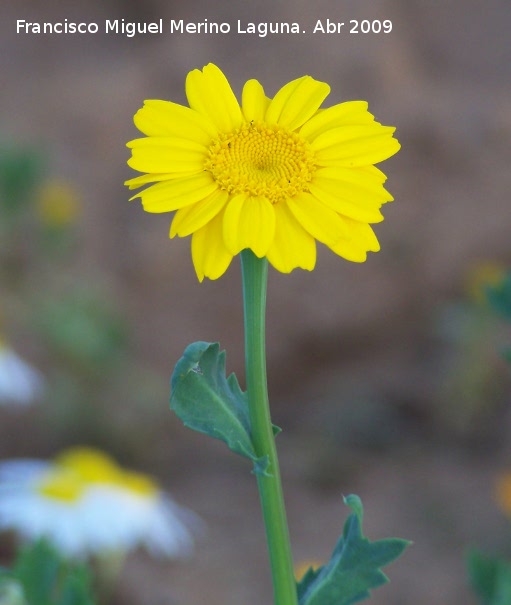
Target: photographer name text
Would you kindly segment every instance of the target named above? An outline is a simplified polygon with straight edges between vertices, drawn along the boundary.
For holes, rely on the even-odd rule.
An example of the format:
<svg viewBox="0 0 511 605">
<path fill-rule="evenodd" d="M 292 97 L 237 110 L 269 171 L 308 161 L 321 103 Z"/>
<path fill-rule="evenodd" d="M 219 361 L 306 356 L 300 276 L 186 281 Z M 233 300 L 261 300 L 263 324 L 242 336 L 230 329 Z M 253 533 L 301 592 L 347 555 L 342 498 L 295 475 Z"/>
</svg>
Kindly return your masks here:
<svg viewBox="0 0 511 605">
<path fill-rule="evenodd" d="M 130 38 L 138 35 L 157 34 L 211 34 L 224 35 L 233 33 L 238 34 L 255 35 L 262 38 L 275 34 L 286 35 L 311 33 L 316 34 L 339 34 L 343 33 L 356 34 L 389 34 L 392 30 L 392 21 L 388 19 L 370 19 L 339 21 L 329 19 L 317 19 L 315 24 L 305 28 L 296 22 L 244 22 L 238 19 L 235 24 L 205 20 L 198 22 L 190 22 L 172 19 L 165 23 L 163 19 L 151 22 L 131 22 L 124 19 L 105 20 L 102 26 L 95 22 L 72 22 L 67 19 L 59 22 L 32 22 L 22 19 L 16 19 L 16 34 L 24 34 L 48 35 L 55 34 L 96 34 L 101 33 L 123 35 Z"/>
</svg>

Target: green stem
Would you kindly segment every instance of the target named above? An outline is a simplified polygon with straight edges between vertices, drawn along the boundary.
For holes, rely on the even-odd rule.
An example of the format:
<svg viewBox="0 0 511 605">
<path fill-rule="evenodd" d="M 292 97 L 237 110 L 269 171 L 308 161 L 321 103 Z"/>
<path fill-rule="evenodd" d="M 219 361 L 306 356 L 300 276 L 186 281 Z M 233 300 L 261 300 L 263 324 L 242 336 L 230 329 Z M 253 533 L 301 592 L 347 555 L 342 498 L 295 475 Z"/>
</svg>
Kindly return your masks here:
<svg viewBox="0 0 511 605">
<path fill-rule="evenodd" d="M 267 457 L 269 464 L 265 475 L 257 474 L 258 485 L 267 539 L 273 583 L 275 605 L 298 605 L 290 543 L 279 468 L 270 413 L 267 388 L 265 348 L 265 313 L 268 264 L 265 258 L 259 259 L 248 249 L 241 252 L 244 307 L 245 337 L 246 377 L 253 445 L 258 457 Z"/>
</svg>

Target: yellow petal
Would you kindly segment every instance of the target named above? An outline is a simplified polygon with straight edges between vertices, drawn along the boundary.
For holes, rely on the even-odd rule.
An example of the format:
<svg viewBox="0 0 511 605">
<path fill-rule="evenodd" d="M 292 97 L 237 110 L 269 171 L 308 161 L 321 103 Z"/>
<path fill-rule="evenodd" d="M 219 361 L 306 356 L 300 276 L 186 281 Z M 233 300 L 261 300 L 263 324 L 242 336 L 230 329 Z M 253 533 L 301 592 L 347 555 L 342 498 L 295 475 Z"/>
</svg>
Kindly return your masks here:
<svg viewBox="0 0 511 605">
<path fill-rule="evenodd" d="M 292 213 L 297 220 L 307 232 L 319 241 L 328 245 L 334 245 L 343 238 L 349 236 L 344 219 L 333 210 L 324 204 L 309 193 L 302 193 L 287 200 L 287 204 Z"/>
<path fill-rule="evenodd" d="M 400 149 L 400 144 L 392 135 L 396 128 L 383 126 L 375 123 L 368 125 L 347 126 L 330 130 L 320 135 L 312 142 L 311 146 L 314 151 L 317 164 L 321 166 L 328 166 L 332 165 L 356 167 L 377 163 L 392 156 Z"/>
<path fill-rule="evenodd" d="M 275 234 L 275 213 L 273 205 L 265 197 L 249 197 L 242 194 L 231 199 L 225 210 L 223 234 L 226 246 L 233 255 L 249 247 L 260 259 L 266 254 Z"/>
<path fill-rule="evenodd" d="M 277 92 L 275 96 L 271 101 L 266 114 L 265 121 L 270 124 L 278 124 L 284 128 L 291 130 L 295 130 L 304 124 L 309 118 L 315 114 L 323 101 L 330 92 L 330 87 L 325 83 L 317 81 L 309 76 L 305 76 L 287 84 Z"/>
<path fill-rule="evenodd" d="M 133 140 L 126 145 L 132 149 L 132 157 L 127 161 L 130 167 L 141 172 L 156 173 L 176 171 L 186 171 L 195 172 L 203 169 L 207 149 L 201 144 L 183 138 L 163 137 L 150 137 Z"/>
<path fill-rule="evenodd" d="M 219 68 L 213 64 L 209 64 L 201 71 L 196 69 L 189 73 L 186 80 L 186 94 L 191 108 L 205 116 L 222 132 L 229 132 L 239 128 L 242 122 L 241 110 L 234 94 L 226 78 Z"/>
<path fill-rule="evenodd" d="M 215 216 L 212 220 L 203 227 L 193 233 L 191 247 L 192 259 L 199 281 L 203 281 L 204 277 L 211 279 L 217 279 L 225 273 L 233 257 L 226 247 L 222 236 L 223 228 L 223 211 Z"/>
<path fill-rule="evenodd" d="M 207 146 L 211 140 L 217 136 L 217 130 L 212 122 L 204 116 L 190 108 L 172 102 L 159 100 L 147 100 L 134 116 L 134 123 L 139 130 L 148 136 L 163 137 L 175 137 L 193 140 Z"/>
<path fill-rule="evenodd" d="M 368 124 L 374 121 L 374 116 L 367 111 L 368 104 L 364 101 L 351 101 L 342 103 L 320 111 L 304 124 L 300 131 L 300 135 L 310 141 L 314 140 L 317 136 L 329 130 L 343 126 L 348 125 Z"/>
<path fill-rule="evenodd" d="M 338 192 L 333 192 L 325 187 L 325 181 L 322 183 L 311 183 L 309 187 L 310 192 L 314 197 L 333 210 L 344 217 L 348 217 L 360 221 L 371 223 L 377 223 L 383 221 L 384 218 L 379 209 L 379 205 L 358 205 L 347 198 Z"/>
<path fill-rule="evenodd" d="M 176 213 L 172 222 L 170 233 L 171 238 L 176 235 L 184 237 L 200 229 L 216 216 L 223 208 L 229 199 L 229 195 L 226 191 L 216 190 L 206 198 L 197 203 L 180 209 Z"/>
<path fill-rule="evenodd" d="M 146 174 L 127 180 L 124 184 L 130 188 L 128 189 L 135 189 L 147 184 L 151 183 L 164 181 L 181 177 L 191 176 L 190 171 L 185 171 L 181 172 L 155 173 Z"/>
<path fill-rule="evenodd" d="M 386 175 L 375 166 L 365 166 L 353 168 L 331 166 L 318 168 L 314 176 L 342 181 L 344 183 L 352 183 L 354 186 L 366 189 L 367 195 L 376 196 L 384 202 L 393 200 L 391 194 L 382 187 L 387 179 Z"/>
<path fill-rule="evenodd" d="M 314 269 L 316 261 L 316 247 L 314 238 L 308 233 L 303 228 L 294 217 L 287 206 L 288 205 L 284 202 L 273 205 L 276 217 L 276 225 L 274 238 L 266 256 L 275 269 L 283 273 L 288 273 L 297 268 L 301 268 L 310 271 Z"/>
<path fill-rule="evenodd" d="M 338 194 L 341 198 L 361 206 L 373 207 L 375 205 L 379 207 L 385 203 L 393 201 L 393 196 L 384 188 L 383 183 L 386 179 L 385 175 L 374 166 L 367 166 L 352 168 L 333 166 L 318 168 L 314 175 L 314 182 L 324 189 L 328 190 L 333 194 Z"/>
<path fill-rule="evenodd" d="M 380 183 L 371 183 L 370 173 L 363 169 L 353 169 L 333 167 L 318 169 L 313 180 L 309 185 L 309 191 L 317 198 L 342 215 L 364 222 L 379 222 L 384 219 L 379 209 L 383 203 L 393 199 Z"/>
<path fill-rule="evenodd" d="M 191 177 L 182 178 L 161 182 L 146 189 L 131 198 L 133 199 L 140 197 L 144 208 L 147 212 L 160 213 L 173 211 L 191 204 L 199 202 L 213 192 L 218 186 L 209 173 L 202 172 Z"/>
<path fill-rule="evenodd" d="M 351 236 L 350 240 L 342 240 L 333 246 L 329 246 L 331 250 L 340 256 L 352 262 L 363 262 L 366 260 L 368 251 L 376 252 L 380 250 L 380 245 L 372 229 L 368 224 L 346 219 L 347 220 Z"/>
<path fill-rule="evenodd" d="M 262 85 L 257 80 L 253 79 L 246 82 L 243 89 L 242 96 L 242 108 L 245 119 L 249 122 L 254 121 L 263 122 L 270 100 L 265 95 Z"/>
</svg>

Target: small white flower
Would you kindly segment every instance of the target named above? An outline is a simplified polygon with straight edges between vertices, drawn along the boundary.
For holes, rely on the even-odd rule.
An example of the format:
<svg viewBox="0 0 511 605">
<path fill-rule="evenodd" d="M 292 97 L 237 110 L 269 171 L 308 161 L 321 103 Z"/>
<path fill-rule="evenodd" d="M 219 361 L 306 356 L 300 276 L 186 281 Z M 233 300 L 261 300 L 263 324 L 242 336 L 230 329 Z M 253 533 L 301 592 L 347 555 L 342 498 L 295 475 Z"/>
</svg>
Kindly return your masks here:
<svg viewBox="0 0 511 605">
<path fill-rule="evenodd" d="M 7 404 L 26 406 L 34 402 L 41 394 L 44 388 L 44 380 L 41 373 L 26 362 L 0 340 L 0 405 Z"/>
<path fill-rule="evenodd" d="M 70 557 L 80 557 L 117 551 L 126 552 L 144 545 L 153 556 L 182 557 L 190 555 L 193 549 L 193 533 L 200 528 L 201 522 L 194 513 L 177 505 L 148 476 L 123 470 L 110 458 L 101 452 L 87 448 L 75 448 L 64 453 L 52 462 L 36 460 L 13 460 L 0 463 L 0 530 L 14 530 L 25 540 L 33 541 L 41 537 L 47 538 L 64 554 Z"/>
</svg>

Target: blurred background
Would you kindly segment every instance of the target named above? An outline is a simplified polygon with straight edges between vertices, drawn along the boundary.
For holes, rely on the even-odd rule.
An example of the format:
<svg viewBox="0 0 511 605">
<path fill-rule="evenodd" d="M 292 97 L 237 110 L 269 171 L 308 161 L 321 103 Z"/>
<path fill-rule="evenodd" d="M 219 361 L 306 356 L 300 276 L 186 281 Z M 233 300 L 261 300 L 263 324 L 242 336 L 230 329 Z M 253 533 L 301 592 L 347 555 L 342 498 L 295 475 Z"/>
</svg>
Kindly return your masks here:
<svg viewBox="0 0 511 605">
<path fill-rule="evenodd" d="M 198 284 L 192 265 L 189 239 L 168 241 L 169 216 L 145 214 L 137 201 L 130 203 L 123 182 L 131 176 L 125 143 L 138 136 L 132 117 L 145 99 L 166 99 L 185 104 L 184 81 L 188 71 L 214 61 L 225 73 L 237 95 L 248 78 L 260 79 L 270 97 L 289 80 L 307 74 L 332 85 L 326 104 L 364 98 L 379 122 L 395 126 L 403 150 L 383 166 L 395 202 L 384 207 L 385 221 L 374 228 L 383 248 L 362 265 L 348 263 L 322 248 L 314 272 L 270 273 L 268 308 L 268 375 L 274 422 L 285 429 L 278 439 L 295 561 L 327 561 L 347 514 L 341 495 L 356 492 L 364 501 L 366 534 L 372 539 L 396 535 L 415 543 L 388 571 L 392 583 L 373 594 L 374 605 L 465 605 L 477 602 L 468 586 L 463 557 L 470 545 L 505 556 L 511 554 L 511 520 L 495 499 L 497 477 L 511 467 L 510 371 L 500 352 L 511 340 L 511 329 L 485 304 L 484 285 L 497 282 L 511 266 L 510 157 L 511 145 L 511 5 L 505 0 L 437 3 L 397 0 L 240 2 L 97 0 L 82 4 L 3 0 L 0 9 L 0 156 L 3 197 L 0 221 L 0 339 L 43 376 L 45 387 L 34 406 L 0 405 L 0 458 L 51 457 L 62 448 L 81 443 L 103 448 L 125 465 L 150 473 L 182 504 L 197 512 L 209 526 L 190 562 L 156 562 L 142 552 L 129 557 L 112 602 L 129 605 L 190 604 L 230 605 L 270 602 L 271 588 L 255 481 L 245 460 L 236 458 L 221 444 L 185 429 L 168 410 L 169 374 L 188 343 L 196 340 L 219 341 L 227 351 L 227 367 L 244 381 L 240 270 L 236 260 L 221 280 Z M 16 19 L 37 22 L 64 20 L 100 23 L 100 33 L 87 35 L 16 34 Z M 311 34 L 317 19 L 336 21 L 390 19 L 394 28 L 390 34 Z M 102 33 L 105 18 L 129 21 L 164 21 L 164 34 L 128 36 Z M 307 34 L 237 35 L 236 20 L 246 22 L 299 22 Z M 231 34 L 170 34 L 170 20 L 230 22 Z M 0 541 L 0 554 L 7 560 L 10 546 Z"/>
</svg>

